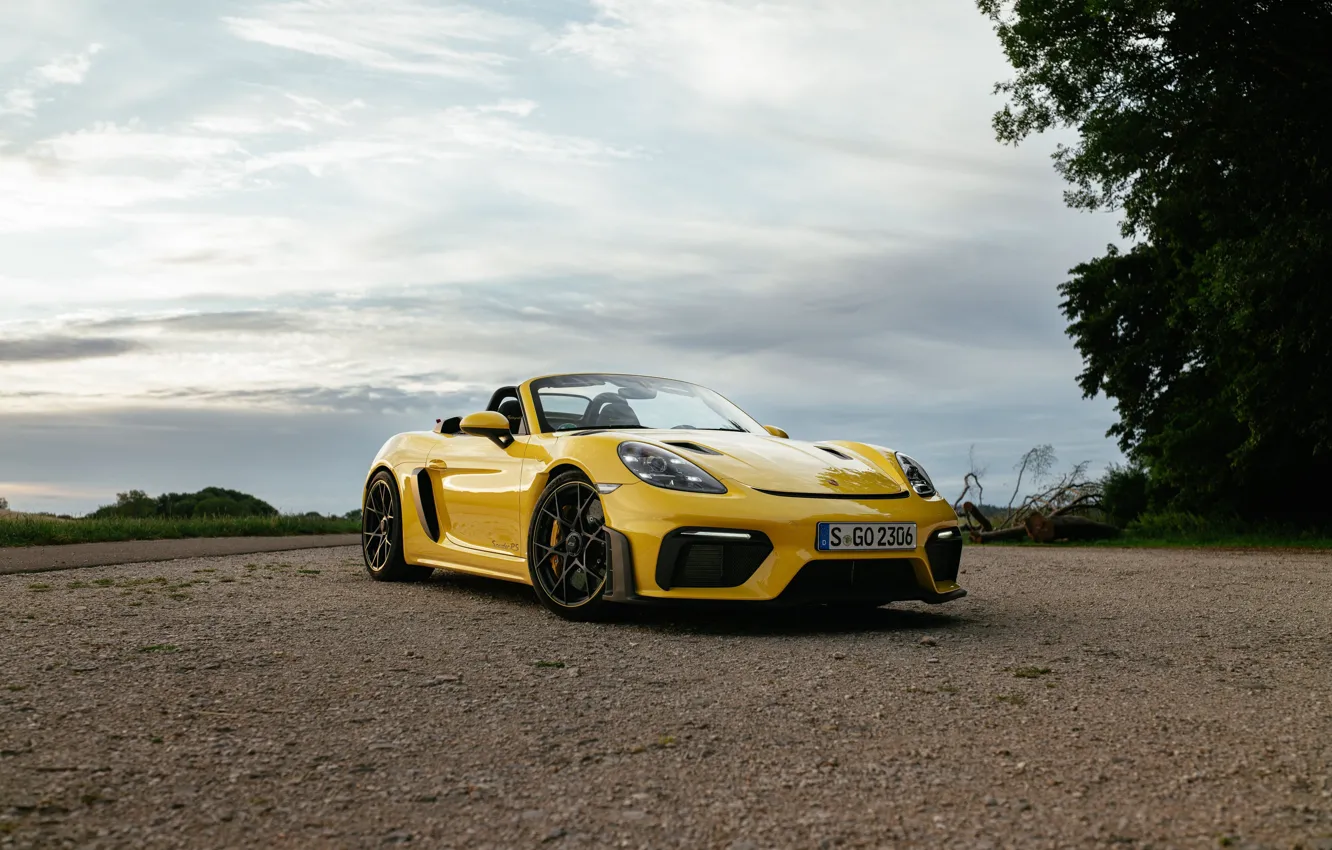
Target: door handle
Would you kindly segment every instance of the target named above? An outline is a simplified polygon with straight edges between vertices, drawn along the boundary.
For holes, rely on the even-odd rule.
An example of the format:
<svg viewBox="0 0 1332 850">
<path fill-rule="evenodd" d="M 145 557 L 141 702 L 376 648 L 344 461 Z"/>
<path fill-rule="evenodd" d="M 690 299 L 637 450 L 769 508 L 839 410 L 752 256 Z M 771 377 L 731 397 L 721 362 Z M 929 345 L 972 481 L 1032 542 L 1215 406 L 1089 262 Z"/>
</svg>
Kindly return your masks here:
<svg viewBox="0 0 1332 850">
<path fill-rule="evenodd" d="M 428 467 L 432 469 L 443 469 L 447 468 L 447 462 L 441 459 L 430 459 L 427 464 Z"/>
</svg>

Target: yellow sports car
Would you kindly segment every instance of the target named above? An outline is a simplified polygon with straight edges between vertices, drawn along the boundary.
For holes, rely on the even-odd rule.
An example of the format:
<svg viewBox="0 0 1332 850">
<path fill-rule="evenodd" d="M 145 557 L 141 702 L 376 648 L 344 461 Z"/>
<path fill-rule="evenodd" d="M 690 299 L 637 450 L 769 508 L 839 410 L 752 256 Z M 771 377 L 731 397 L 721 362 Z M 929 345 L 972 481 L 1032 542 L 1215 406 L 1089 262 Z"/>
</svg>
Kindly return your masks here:
<svg viewBox="0 0 1332 850">
<path fill-rule="evenodd" d="M 919 463 L 901 452 L 854 442 L 797 442 L 775 427 L 765 427 L 714 391 L 683 381 L 615 374 L 564 374 L 497 389 L 485 411 L 439 421 L 432 432 L 405 432 L 386 441 L 371 465 L 363 497 L 363 552 L 367 571 L 376 580 L 421 580 L 438 567 L 532 585 L 544 606 L 567 619 L 588 619 L 615 603 L 684 600 L 834 604 L 877 606 L 898 599 L 942 603 L 966 595 L 957 582 L 962 540 L 957 518 Z"/>
</svg>

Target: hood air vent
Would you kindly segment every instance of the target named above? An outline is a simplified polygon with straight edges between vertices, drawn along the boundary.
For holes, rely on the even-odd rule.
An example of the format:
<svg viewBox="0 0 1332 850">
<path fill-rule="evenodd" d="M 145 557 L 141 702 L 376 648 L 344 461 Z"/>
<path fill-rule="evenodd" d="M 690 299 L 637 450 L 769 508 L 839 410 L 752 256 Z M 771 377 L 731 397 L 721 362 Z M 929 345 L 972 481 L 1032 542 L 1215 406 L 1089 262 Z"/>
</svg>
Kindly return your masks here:
<svg viewBox="0 0 1332 850">
<path fill-rule="evenodd" d="M 720 455 L 720 452 L 714 450 L 689 441 L 664 441 L 665 445 L 676 447 L 700 454 L 709 455 Z"/>
<path fill-rule="evenodd" d="M 828 446 L 819 445 L 815 447 L 830 454 L 831 454 L 840 459 L 849 461 L 854 459 L 850 455 L 846 454 L 835 448 Z"/>
</svg>

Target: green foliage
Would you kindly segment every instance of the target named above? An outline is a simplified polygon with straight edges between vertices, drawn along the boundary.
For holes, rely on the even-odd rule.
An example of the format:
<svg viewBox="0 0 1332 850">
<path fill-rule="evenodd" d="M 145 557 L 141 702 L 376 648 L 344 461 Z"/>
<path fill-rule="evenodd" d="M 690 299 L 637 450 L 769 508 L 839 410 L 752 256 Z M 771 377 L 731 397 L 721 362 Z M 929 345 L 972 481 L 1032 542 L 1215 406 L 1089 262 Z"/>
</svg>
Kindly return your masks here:
<svg viewBox="0 0 1332 850">
<path fill-rule="evenodd" d="M 360 532 L 360 522 L 334 518 L 278 515 L 259 517 L 91 517 L 69 520 L 34 515 L 0 516 L 0 547 L 133 540 L 245 536 L 282 536 L 316 534 L 350 534 Z"/>
<path fill-rule="evenodd" d="M 168 493 L 154 498 L 139 490 L 118 494 L 116 503 L 100 508 L 91 515 L 100 518 L 117 517 L 161 517 L 166 518 L 189 517 L 253 517 L 276 516 L 278 512 L 271 505 L 249 494 L 218 487 L 207 487 L 195 493 Z"/>
<path fill-rule="evenodd" d="M 1322 549 L 1332 548 L 1332 526 L 1322 525 L 1247 521 L 1237 517 L 1216 517 L 1181 511 L 1146 512 L 1128 526 L 1125 535 L 1112 544 L 1131 546 L 1198 546 L 1264 548 L 1299 548 Z"/>
<path fill-rule="evenodd" d="M 1102 509 L 1111 522 L 1122 528 L 1135 520 L 1148 510 L 1150 504 L 1151 484 L 1149 473 L 1140 466 L 1112 464 L 1101 481 L 1102 492 L 1101 499 Z"/>
<path fill-rule="evenodd" d="M 1076 128 L 1079 140 L 1055 154 L 1056 169 L 1073 185 L 1065 198 L 1075 208 L 1122 210 L 1122 230 L 1136 244 L 1076 266 L 1061 291 L 1070 332 L 1085 363 L 1079 383 L 1087 396 L 1102 392 L 1115 400 L 1120 420 L 1111 432 L 1129 455 L 1149 469 L 1156 499 L 1210 515 L 1258 518 L 1289 509 L 1275 494 L 1311 492 L 1332 473 L 1332 225 L 1332 28 L 1332 3 L 1234 0 L 978 0 L 980 10 L 990 16 L 1017 76 L 997 88 L 1010 102 L 994 119 L 999 140 L 1013 144 L 1055 126 Z"/>
<path fill-rule="evenodd" d="M 1221 523 L 1203 517 L 1197 514 L 1179 511 L 1168 511 L 1157 513 L 1145 514 L 1130 524 L 1130 532 L 1136 536 L 1160 539 L 1167 538 L 1181 538 L 1196 539 L 1213 535 L 1221 530 Z"/>
<path fill-rule="evenodd" d="M 154 500 L 141 490 L 130 490 L 129 492 L 117 494 L 117 499 L 115 505 L 100 507 L 96 513 L 100 515 L 127 517 L 146 517 L 154 515 L 156 505 Z"/>
</svg>

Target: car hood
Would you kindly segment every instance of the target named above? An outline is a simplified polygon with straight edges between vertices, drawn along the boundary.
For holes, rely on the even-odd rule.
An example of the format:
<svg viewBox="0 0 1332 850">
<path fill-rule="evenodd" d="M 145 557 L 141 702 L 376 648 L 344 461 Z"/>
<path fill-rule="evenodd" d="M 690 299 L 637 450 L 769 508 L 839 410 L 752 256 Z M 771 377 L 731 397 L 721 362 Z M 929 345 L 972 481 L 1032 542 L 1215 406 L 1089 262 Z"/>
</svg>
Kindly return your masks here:
<svg viewBox="0 0 1332 850">
<path fill-rule="evenodd" d="M 732 480 L 759 490 L 827 496 L 893 495 L 906 489 L 891 461 L 868 447 L 844 443 L 811 443 L 751 433 L 676 430 L 664 431 L 628 430 L 614 433 L 617 438 L 655 444 L 680 454 L 722 480 Z"/>
</svg>

